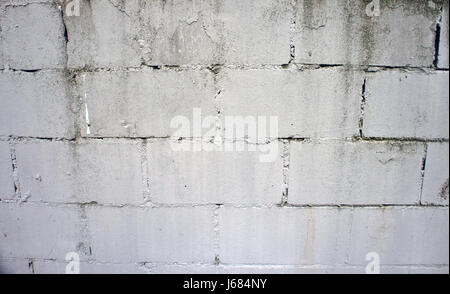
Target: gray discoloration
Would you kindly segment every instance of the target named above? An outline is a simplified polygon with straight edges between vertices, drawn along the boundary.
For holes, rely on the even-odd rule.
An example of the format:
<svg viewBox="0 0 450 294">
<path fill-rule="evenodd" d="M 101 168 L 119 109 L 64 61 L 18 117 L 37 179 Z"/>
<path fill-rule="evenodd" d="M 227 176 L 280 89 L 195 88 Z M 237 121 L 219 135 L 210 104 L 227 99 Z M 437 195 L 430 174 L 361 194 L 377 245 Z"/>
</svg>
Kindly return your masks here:
<svg viewBox="0 0 450 294">
<path fill-rule="evenodd" d="M 447 179 L 443 185 L 441 187 L 440 195 L 439 195 L 441 199 L 445 200 L 448 199 L 449 195 L 449 179 Z"/>
<path fill-rule="evenodd" d="M 80 0 L 80 16 L 66 12 L 67 0 L 0 0 L 0 273 L 65 273 L 67 252 L 78 253 L 82 273 L 365 273 L 367 252 L 379 253 L 382 273 L 448 273 L 449 223 L 449 175 L 448 0 L 380 0 L 380 15 L 366 14 L 367 0 Z M 244 116 L 278 119 L 278 133 L 272 132 L 255 143 L 248 133 L 233 139 L 226 136 L 232 128 L 217 122 Z M 192 133 L 193 109 L 201 109 L 201 118 L 212 118 L 211 132 Z M 177 115 L 189 119 L 190 129 L 175 134 L 170 124 Z M 222 139 L 242 145 L 244 151 L 223 151 Z M 201 142 L 202 151 L 179 151 L 177 146 Z M 270 146 L 271 162 L 261 162 L 261 148 Z"/>
<path fill-rule="evenodd" d="M 409 1 L 405 0 L 392 2 L 380 1 L 380 16 L 370 17 L 366 15 L 366 7 L 371 1 L 343 0 L 331 1 L 323 0 L 319 1 L 303 0 L 298 0 L 301 8 L 297 13 L 297 25 L 295 41 L 297 50 L 296 61 L 304 63 L 353 64 L 392 65 L 403 66 L 407 65 L 426 66 L 431 66 L 434 58 L 434 30 L 437 18 L 440 13 L 440 5 L 427 5 L 428 1 Z M 391 52 L 385 48 L 397 48 Z M 401 18 L 402 22 L 397 21 Z"/>
</svg>

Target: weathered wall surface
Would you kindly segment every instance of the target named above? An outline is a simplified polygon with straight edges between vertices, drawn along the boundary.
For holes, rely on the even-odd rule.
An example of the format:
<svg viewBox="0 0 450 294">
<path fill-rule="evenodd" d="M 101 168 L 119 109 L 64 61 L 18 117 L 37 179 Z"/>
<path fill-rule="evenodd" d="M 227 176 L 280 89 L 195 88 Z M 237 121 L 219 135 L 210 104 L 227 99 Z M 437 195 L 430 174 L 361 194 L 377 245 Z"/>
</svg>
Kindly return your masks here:
<svg viewBox="0 0 450 294">
<path fill-rule="evenodd" d="M 82 273 L 365 273 L 367 252 L 379 253 L 382 273 L 449 273 L 449 73 L 448 0 L 380 0 L 380 10 L 366 10 L 371 0 L 147 0 L 80 0 L 79 11 L 66 9 L 70 1 L 30 0 L 0 0 L 0 273 L 65 273 L 67 252 L 79 253 Z M 175 151 L 172 145 L 199 139 L 192 133 L 172 143 L 171 119 L 179 114 L 192 118 L 193 108 L 200 108 L 203 116 L 278 116 L 279 133 L 273 140 L 280 151 L 273 162 L 260 162 L 256 152 Z"/>
</svg>

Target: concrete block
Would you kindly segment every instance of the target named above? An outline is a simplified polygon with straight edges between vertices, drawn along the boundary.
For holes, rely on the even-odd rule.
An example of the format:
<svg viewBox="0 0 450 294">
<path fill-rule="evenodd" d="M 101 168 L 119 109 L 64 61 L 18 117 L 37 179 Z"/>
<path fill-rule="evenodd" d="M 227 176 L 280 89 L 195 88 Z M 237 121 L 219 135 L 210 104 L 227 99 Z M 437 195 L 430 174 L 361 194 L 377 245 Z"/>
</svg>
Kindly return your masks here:
<svg viewBox="0 0 450 294">
<path fill-rule="evenodd" d="M 290 56 L 289 31 L 293 10 L 290 0 L 255 0 L 240 2 L 228 0 L 178 2 L 173 0 L 144 2 L 133 0 L 125 2 L 113 1 L 99 1 L 93 2 L 81 1 L 80 17 L 66 17 L 69 39 L 68 47 L 70 67 L 82 67 L 86 65 L 97 67 L 123 67 L 138 66 L 142 64 L 160 65 L 205 64 L 266 64 L 270 63 L 281 64 L 288 63 Z"/>
<path fill-rule="evenodd" d="M 168 208 L 155 208 L 151 209 L 137 208 L 121 208 L 91 207 L 87 212 L 89 230 L 92 237 L 92 245 L 93 255 L 96 261 L 118 263 L 151 262 L 167 262 L 190 263 L 213 262 L 215 257 L 214 252 L 214 232 L 213 209 L 202 207 Z"/>
<path fill-rule="evenodd" d="M 2 30 L 1 23 L 2 23 L 0 20 L 0 70 L 3 70 L 4 68 L 4 64 L 3 49 Z M 0 9 L 0 18 L 2 17 L 2 13 Z"/>
<path fill-rule="evenodd" d="M 439 51 L 437 67 L 440 68 L 444 68 L 449 69 L 449 1 L 447 0 L 444 3 L 441 16 L 440 26 Z"/>
<path fill-rule="evenodd" d="M 5 260 L 0 260 L 0 274 L 32 274 L 33 272 L 32 262 L 31 259 L 3 259 Z"/>
<path fill-rule="evenodd" d="M 37 73 L 13 72 L 0 72 L 0 88 L 3 90 L 0 99 L 2 106 L 0 109 L 0 135 L 13 135 L 18 136 L 72 138 L 75 136 L 75 102 L 68 93 L 67 81 L 63 73 L 50 71 L 35 72 Z"/>
<path fill-rule="evenodd" d="M 414 274 L 412 275 L 425 274 L 429 275 L 432 274 L 441 274 L 439 275 L 445 274 L 449 275 L 449 267 L 444 265 L 445 266 L 391 266 L 381 267 L 380 272 L 383 274 Z"/>
<path fill-rule="evenodd" d="M 173 143 L 166 141 L 148 142 L 148 165 L 150 184 L 150 193 L 152 202 L 176 204 L 187 203 L 222 203 L 245 204 L 275 204 L 280 203 L 282 190 L 282 162 L 281 158 L 282 146 L 278 144 L 274 162 L 261 162 L 259 149 L 252 151 L 231 152 L 223 151 L 186 151 L 173 149 L 172 144 L 181 146 L 187 142 Z M 217 145 L 210 143 L 206 144 L 213 148 Z M 250 146 L 246 144 L 245 151 Z"/>
<path fill-rule="evenodd" d="M 10 152 L 10 145 L 6 142 L 0 142 L 0 200 L 12 199 L 14 196 L 14 186 L 13 177 L 12 162 Z"/>
<path fill-rule="evenodd" d="M 214 274 L 218 273 L 216 265 L 192 264 L 166 264 L 154 263 L 156 264 L 148 263 L 101 263 L 93 261 L 94 262 L 80 262 L 80 274 Z M 34 261 L 34 267 L 36 274 L 64 274 L 67 263 L 50 261 Z M 0 260 L 0 266 L 2 264 Z"/>
<path fill-rule="evenodd" d="M 244 265 L 246 266 L 238 265 L 227 265 L 221 266 L 219 268 L 221 274 L 339 274 L 366 274 L 366 266 L 357 266 L 343 265 L 325 266 L 321 265 L 303 266 L 269 265 Z M 380 274 L 448 274 L 449 269 L 448 266 L 388 266 L 381 265 L 380 270 Z"/>
<path fill-rule="evenodd" d="M 220 267 L 222 274 L 298 274 L 364 274 L 365 272 L 364 267 L 355 267 L 344 265 L 327 266 L 321 265 L 226 265 Z"/>
<path fill-rule="evenodd" d="M 77 208 L 71 207 L 55 207 L 43 205 L 15 204 L 2 204 L 0 207 L 0 258 L 30 258 L 53 259 L 60 258 L 64 259 L 67 253 L 75 251 L 81 239 L 80 229 L 79 212 Z"/>
<path fill-rule="evenodd" d="M 219 269 L 221 274 L 339 274 L 366 274 L 366 266 L 337 265 L 331 266 L 316 265 L 310 266 L 302 266 L 258 265 L 260 266 L 248 265 L 243 266 L 239 265 L 232 265 L 230 266 L 220 266 Z M 380 268 L 380 274 L 448 274 L 449 266 L 408 266 L 410 265 L 398 266 L 382 265 Z"/>
<path fill-rule="evenodd" d="M 150 274 L 191 274 L 189 275 L 198 274 L 221 274 L 220 270 L 217 265 L 209 264 L 151 264 L 147 263 L 139 268 L 142 272 Z"/>
<path fill-rule="evenodd" d="M 344 264 L 355 266 L 367 266 L 366 255 L 370 252 L 378 252 L 381 266 L 398 265 L 432 265 L 437 266 L 448 265 L 448 208 L 406 208 L 350 208 L 341 209 L 327 208 L 283 208 L 262 209 L 254 208 L 248 209 L 224 208 L 220 210 L 220 259 L 224 264 L 289 265 L 307 265 L 338 266 Z"/>
<path fill-rule="evenodd" d="M 226 0 L 224 1 L 196 1 L 180 5 L 174 1 L 169 1 L 165 5 L 163 1 L 154 1 L 150 7 L 150 28 L 157 27 L 161 28 L 154 37 L 152 58 L 149 62 L 153 64 L 185 64 L 189 63 L 218 64 L 283 64 L 288 63 L 290 58 L 289 31 L 293 10 L 289 0 L 266 0 L 234 1 Z"/>
<path fill-rule="evenodd" d="M 219 98 L 223 105 L 223 116 L 278 116 L 279 137 L 350 137 L 358 134 L 358 126 L 363 79 L 361 75 L 353 71 L 333 68 L 301 71 L 293 70 L 225 70 L 220 72 L 218 80 L 222 91 Z"/>
<path fill-rule="evenodd" d="M 11 6 L 5 6 L 5 15 L 2 19 L 1 23 L 3 40 L 4 62 L 11 68 L 28 70 L 58 68 L 64 68 L 66 64 L 66 43 L 64 33 L 64 26 L 61 12 L 55 4 L 45 3 L 31 3 L 27 5 Z"/>
<path fill-rule="evenodd" d="M 440 13 L 439 6 L 430 1 L 416 1 L 412 2 L 407 0 L 393 1 L 380 1 L 379 16 L 368 16 L 366 9 L 370 1 L 350 0 L 331 0 L 321 1 L 299 0 L 296 5 L 297 14 L 294 38 L 295 48 L 295 61 L 301 63 L 338 64 L 362 64 L 400 66 L 417 66 L 430 67 L 433 63 L 435 51 L 434 44 L 435 37 L 436 21 Z"/>
<path fill-rule="evenodd" d="M 146 273 L 139 270 L 139 265 L 131 263 L 129 264 L 100 263 L 94 261 L 90 262 L 86 261 L 80 261 L 80 274 L 141 274 Z M 36 274 L 65 274 L 68 262 L 58 261 L 44 261 L 39 260 L 33 262 L 34 268 Z"/>
<path fill-rule="evenodd" d="M 383 71 L 369 75 L 367 79 L 366 91 L 366 100 L 363 132 L 366 137 L 394 137 L 401 138 L 405 137 L 426 138 L 449 138 L 449 86 L 448 82 L 449 76 L 448 72 L 436 72 L 432 73 L 388 71 Z"/>
<path fill-rule="evenodd" d="M 103 204 L 112 204 L 116 205 L 131 204 L 137 205 L 144 203 L 143 188 L 144 190 L 139 148 L 136 143 L 119 141 L 100 140 L 98 141 L 87 141 L 79 143 L 55 142 L 35 142 L 16 145 L 16 150 L 19 178 L 21 185 L 22 197 L 26 196 L 28 201 L 36 202 L 85 203 L 94 201 Z"/>
<path fill-rule="evenodd" d="M 418 143 L 349 142 L 327 141 L 321 141 L 313 142 L 308 141 L 304 142 L 291 142 L 291 148 L 289 178 L 289 204 L 350 204 L 354 205 L 375 204 L 415 204 L 419 202 L 421 182 L 421 168 L 425 148 L 424 144 Z"/>
<path fill-rule="evenodd" d="M 143 45 L 139 33 L 141 29 L 140 19 L 138 13 L 139 0 L 123 1 L 94 1 L 80 0 L 79 16 L 69 16 L 65 14 L 64 18 L 68 34 L 67 52 L 68 56 L 68 68 L 79 68 L 87 66 L 98 68 L 133 67 L 140 66 L 142 62 L 141 51 L 142 49 L 140 43 Z"/>
<path fill-rule="evenodd" d="M 351 237 L 348 241 L 349 264 L 367 264 L 365 257 L 368 252 L 377 252 L 380 257 L 380 264 L 385 265 L 448 265 L 449 255 L 449 207 L 443 208 L 398 207 L 396 208 L 358 208 L 353 211 L 351 226 L 352 230 Z"/>
<path fill-rule="evenodd" d="M 425 204 L 449 205 L 449 143 L 428 143 L 428 147 L 425 172 L 424 177 L 421 202 Z"/>
<path fill-rule="evenodd" d="M 82 113 L 81 119 L 83 123 L 81 131 L 84 136 L 99 137 L 117 136 L 134 137 L 145 137 L 154 136 L 159 137 L 170 136 L 176 129 L 171 129 L 171 120 L 176 116 L 182 115 L 192 120 L 193 108 L 200 108 L 203 116 L 215 115 L 216 111 L 214 103 L 215 92 L 212 75 L 208 70 L 196 71 L 190 71 L 154 70 L 156 71 L 126 72 L 119 71 L 86 73 L 78 78 L 79 86 L 79 95 L 84 101 L 86 106 Z M 86 123 L 86 108 L 88 115 L 90 126 L 88 133 Z"/>
<path fill-rule="evenodd" d="M 350 211 L 326 208 L 293 209 L 289 208 L 232 208 L 224 207 L 219 210 L 220 238 L 220 260 L 225 264 L 249 264 L 304 265 L 320 264 L 325 265 L 343 264 L 345 259 L 346 245 L 350 228 Z"/>
</svg>

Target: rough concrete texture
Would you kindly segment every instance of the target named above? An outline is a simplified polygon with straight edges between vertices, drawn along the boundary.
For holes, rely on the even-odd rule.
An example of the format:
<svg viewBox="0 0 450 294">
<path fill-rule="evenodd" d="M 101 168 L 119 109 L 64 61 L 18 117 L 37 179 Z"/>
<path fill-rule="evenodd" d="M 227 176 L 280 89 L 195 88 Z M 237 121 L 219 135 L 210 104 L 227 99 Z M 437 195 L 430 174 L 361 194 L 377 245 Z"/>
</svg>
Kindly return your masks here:
<svg viewBox="0 0 450 294">
<path fill-rule="evenodd" d="M 219 212 L 221 225 L 220 238 L 222 252 L 221 259 L 225 264 L 245 263 L 303 265 L 316 264 L 327 265 L 348 264 L 357 265 L 366 264 L 365 257 L 368 252 L 377 252 L 382 256 L 386 256 L 391 264 L 435 264 L 447 259 L 449 242 L 441 237 L 448 235 L 448 226 L 442 226 L 449 220 L 448 208 L 397 208 L 313 208 L 295 209 L 289 208 L 251 208 L 247 209 L 225 208 Z M 436 231 L 432 232 L 428 229 L 433 223 L 436 227 Z M 422 217 L 428 217 L 426 226 L 422 221 Z M 249 242 L 254 246 L 248 246 Z"/>
<path fill-rule="evenodd" d="M 449 77 L 448 71 L 428 73 L 415 73 L 383 71 L 368 75 L 366 84 L 365 101 L 364 125 L 363 134 L 368 137 L 387 137 L 400 138 L 404 137 L 417 138 L 449 138 L 449 87 L 448 83 Z"/>
<path fill-rule="evenodd" d="M 152 71 L 112 72 L 99 72 L 83 74 L 79 77 L 78 97 L 85 102 L 80 119 L 85 121 L 87 110 L 90 124 L 90 137 L 113 137 L 117 136 L 128 137 L 162 137 L 169 136 L 174 132 L 171 128 L 171 120 L 174 116 L 181 115 L 185 116 L 192 120 L 193 108 L 201 108 L 203 116 L 215 115 L 216 111 L 214 103 L 215 90 L 213 82 L 213 76 L 208 70 L 196 71 Z M 86 136 L 87 128 L 82 128 L 81 133 Z"/>
<path fill-rule="evenodd" d="M 282 188 L 282 160 L 280 155 L 274 162 L 268 163 L 259 162 L 259 152 L 232 152 L 216 151 L 186 152 L 172 151 L 169 142 L 150 142 L 148 146 L 148 167 L 149 179 L 158 179 L 150 183 L 150 193 L 152 201 L 159 203 L 168 203 L 173 204 L 182 203 L 186 204 L 191 203 L 197 204 L 202 203 L 255 204 L 276 204 L 280 202 L 280 192 Z"/>
<path fill-rule="evenodd" d="M 75 18 L 67 17 L 69 63 L 70 67 L 92 66 L 97 67 L 130 67 L 145 64 L 151 65 L 214 64 L 281 64 L 289 62 L 290 31 L 289 31 L 293 10 L 289 0 L 259 0 L 241 1 L 219 0 L 177 1 L 173 0 L 163 1 L 141 1 L 137 0 L 123 1 L 89 1 L 83 0 L 81 4 L 81 17 Z"/>
<path fill-rule="evenodd" d="M 93 202 L 117 205 L 131 204 L 138 205 L 144 203 L 143 180 L 141 166 L 140 147 L 138 143 L 123 141 L 113 142 L 105 140 L 74 143 L 70 142 L 33 142 L 22 144 L 18 144 L 15 148 L 17 159 L 17 171 L 21 187 L 21 197 L 38 202 L 71 203 L 86 203 Z"/>
<path fill-rule="evenodd" d="M 448 205 L 449 201 L 449 144 L 429 143 L 427 151 L 426 166 L 424 172 L 423 188 L 421 201 L 425 204 L 443 204 Z"/>
<path fill-rule="evenodd" d="M 0 23 L 0 70 L 4 69 L 4 65 L 3 52 L 3 48 L 2 31 L 2 27 Z"/>
<path fill-rule="evenodd" d="M 19 206 L 13 203 L 3 203 L 0 207 L 0 228 L 1 232 L 0 253 L 0 258 L 22 258 L 53 259 L 56 257 L 62 257 L 63 261 L 67 252 L 76 251 L 78 246 L 82 243 L 82 239 L 80 213 L 80 208 L 74 207 L 59 207 L 57 208 L 45 205 L 31 205 L 23 204 Z"/>
<path fill-rule="evenodd" d="M 422 143 L 413 143 L 407 144 L 379 142 L 342 142 L 327 141 L 323 142 L 292 142 L 290 161 L 290 170 L 289 203 L 294 204 L 350 204 L 354 205 L 375 204 L 419 204 L 422 177 L 421 170 L 425 147 Z"/>
<path fill-rule="evenodd" d="M 214 244 L 215 238 L 213 217 L 214 209 L 206 207 L 199 207 L 155 208 L 151 209 L 141 208 L 122 208 L 94 207 L 87 210 L 87 223 L 93 249 L 93 257 L 98 261 L 118 263 L 131 263 L 140 260 L 150 260 L 155 262 L 184 263 L 206 263 L 214 259 Z"/>
<path fill-rule="evenodd" d="M 358 134 L 358 123 L 360 112 L 360 98 L 363 81 L 361 74 L 346 70 L 329 68 L 327 69 L 307 70 L 303 71 L 295 70 L 276 71 L 260 70 L 228 70 L 220 71 L 217 84 L 222 91 L 219 97 L 222 101 L 223 115 L 242 116 L 275 115 L 279 117 L 279 136 L 283 138 L 290 137 L 351 137 Z"/>
<path fill-rule="evenodd" d="M 351 228 L 352 228 L 351 235 L 348 240 L 349 244 L 348 250 L 349 250 L 348 260 L 350 264 L 367 264 L 362 258 L 370 251 L 377 252 L 387 260 L 389 264 L 437 264 L 449 259 L 449 241 L 446 237 L 449 233 L 449 228 L 446 224 L 449 217 L 449 213 L 448 208 L 439 207 L 426 209 L 416 207 L 412 208 L 397 208 L 369 209 L 357 209 L 353 212 Z M 433 226 L 433 230 L 429 229 Z"/>
<path fill-rule="evenodd" d="M 445 1 L 442 11 L 440 22 L 438 27 L 440 31 L 439 40 L 439 53 L 436 61 L 439 68 L 443 68 L 448 69 L 449 67 L 449 5 L 448 1 Z"/>
<path fill-rule="evenodd" d="M 33 73 L 23 72 L 4 71 L 0 73 L 1 100 L 2 106 L 0 109 L 0 135 L 5 136 L 20 136 L 54 138 L 73 138 L 75 135 L 75 115 L 78 106 L 75 101 L 70 95 L 65 74 L 57 71 L 42 71 Z"/>
<path fill-rule="evenodd" d="M 0 171 L 1 169 L 0 178 L 0 199 L 4 200 L 8 199 L 12 199 L 14 195 L 14 190 L 13 173 L 12 162 L 9 143 L 5 142 L 0 142 Z"/>
<path fill-rule="evenodd" d="M 295 61 L 302 63 L 341 64 L 360 64 L 402 66 L 432 66 L 434 58 L 435 50 L 434 45 L 436 22 L 440 13 L 439 6 L 431 1 L 413 0 L 390 0 L 380 1 L 380 16 L 367 16 L 366 8 L 370 1 L 350 0 L 327 0 L 321 1 L 299 0 L 296 3 L 296 22 L 294 38 L 296 52 Z"/>
<path fill-rule="evenodd" d="M 56 5 L 50 3 L 34 4 L 35 3 L 24 6 L 6 6 L 4 16 L 1 20 L 2 33 L 3 43 L 4 61 L 10 68 L 27 70 L 51 68 L 64 68 L 66 63 L 64 28 L 63 22 L 61 16 L 61 12 Z"/>
<path fill-rule="evenodd" d="M 66 273 L 66 253 L 75 252 L 80 256 L 80 273 L 199 273 L 216 274 L 245 273 L 365 273 L 369 251 L 379 253 L 381 273 L 449 273 L 449 171 L 448 0 L 380 0 L 380 9 L 366 10 L 370 0 L 188 0 L 80 0 L 79 14 L 71 15 L 67 10 L 68 0 L 0 0 L 0 273 Z M 278 133 L 267 133 L 267 138 L 254 138 L 248 133 L 231 135 L 234 129 L 225 124 L 227 118 L 278 117 Z M 173 118 L 184 116 L 190 125 L 174 134 Z M 261 155 L 274 150 L 273 161 L 261 161 Z M 195 109 L 201 110 L 201 122 L 195 121 Z M 221 149 L 232 142 L 233 152 Z M 199 133 L 196 122 L 205 126 Z M 205 128 L 213 120 L 213 129 Z"/>
</svg>

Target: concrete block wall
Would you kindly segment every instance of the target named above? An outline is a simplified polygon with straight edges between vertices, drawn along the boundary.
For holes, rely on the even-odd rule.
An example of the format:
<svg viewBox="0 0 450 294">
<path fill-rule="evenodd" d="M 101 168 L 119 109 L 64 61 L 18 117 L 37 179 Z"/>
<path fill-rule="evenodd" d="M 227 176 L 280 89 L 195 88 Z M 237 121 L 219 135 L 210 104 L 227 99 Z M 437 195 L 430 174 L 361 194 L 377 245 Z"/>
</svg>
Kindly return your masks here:
<svg viewBox="0 0 450 294">
<path fill-rule="evenodd" d="M 69 0 L 0 0 L 0 273 L 65 273 L 67 252 L 80 254 L 80 273 L 365 273 L 367 252 L 378 252 L 382 273 L 449 273 L 449 169 L 448 0 L 381 0 L 379 13 L 366 9 L 372 0 L 213 0 L 126 0 L 79 0 L 79 14 L 68 13 Z M 257 153 L 248 150 L 262 143 L 236 137 L 248 151 L 177 151 L 172 146 L 199 141 L 195 134 L 188 133 L 173 141 L 171 120 L 180 114 L 192 119 L 194 107 L 201 109 L 202 117 L 212 116 L 222 121 L 225 116 L 278 116 L 278 136 L 270 139 L 279 152 L 273 162 L 260 162 Z"/>
</svg>

